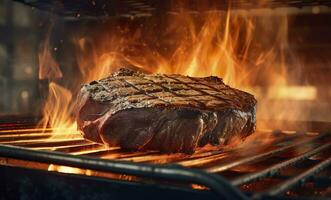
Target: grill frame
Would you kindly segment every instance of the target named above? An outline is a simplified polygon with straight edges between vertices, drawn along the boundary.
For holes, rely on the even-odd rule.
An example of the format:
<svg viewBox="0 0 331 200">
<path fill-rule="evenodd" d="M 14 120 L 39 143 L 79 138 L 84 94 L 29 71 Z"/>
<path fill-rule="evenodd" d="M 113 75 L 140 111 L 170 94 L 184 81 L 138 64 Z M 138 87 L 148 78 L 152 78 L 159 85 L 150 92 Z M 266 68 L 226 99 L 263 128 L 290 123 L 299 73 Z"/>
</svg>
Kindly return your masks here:
<svg viewBox="0 0 331 200">
<path fill-rule="evenodd" d="M 103 160 L 96 158 L 92 158 L 81 156 L 75 156 L 58 152 L 51 152 L 30 150 L 11 146 L 0 145 L 0 156 L 44 163 L 63 165 L 80 168 L 96 170 L 100 171 L 125 174 L 155 179 L 162 179 L 181 182 L 197 183 L 208 187 L 223 199 L 247 199 L 239 190 L 232 186 L 226 181 L 222 177 L 204 172 L 200 170 L 189 169 L 178 166 L 156 165 L 126 162 L 121 161 Z"/>
<path fill-rule="evenodd" d="M 6 182 L 4 181 L 0 182 L 0 185 L 4 192 L 0 197 L 6 199 L 20 199 L 23 195 L 27 196 L 31 199 L 93 199 L 97 200 L 102 199 L 156 199 L 152 197 L 158 196 L 158 199 L 181 198 L 189 198 L 194 200 L 203 199 L 218 199 L 217 196 L 210 192 L 206 191 L 201 191 L 179 188 L 165 187 L 161 185 L 149 184 L 142 184 L 131 182 L 113 180 L 109 180 L 92 177 L 83 176 L 71 174 L 67 174 L 24 168 L 20 167 L 4 166 L 0 166 L 0 174 L 3 180 L 12 180 Z"/>
<path fill-rule="evenodd" d="M 110 191 L 118 189 L 119 185 L 122 184 L 121 187 L 132 188 L 136 187 L 139 190 L 147 192 L 151 188 L 158 188 L 156 195 L 165 194 L 171 192 L 180 194 L 180 190 L 184 198 L 196 197 L 195 195 L 202 195 L 198 197 L 207 198 L 217 198 L 211 191 L 200 191 L 178 187 L 152 184 L 148 185 L 126 181 L 107 180 L 94 177 L 89 177 L 78 175 L 71 175 L 60 173 L 10 166 L 4 166 L 0 165 L 0 173 L 2 176 L 6 175 L 6 180 L 19 180 L 19 188 L 10 181 L 6 181 L 1 184 L 2 188 L 6 188 L 18 195 L 27 195 L 34 190 L 29 190 L 29 187 L 23 178 L 20 182 L 21 176 L 31 177 L 29 184 L 33 184 L 39 188 L 46 184 L 41 180 L 50 180 L 55 177 L 68 181 L 73 180 L 77 184 L 87 179 L 83 184 L 88 185 L 92 182 L 100 182 L 101 186 L 108 189 L 111 184 L 112 186 Z M 160 12 L 165 13 L 170 6 L 166 3 L 153 7 L 148 11 L 144 11 L 138 12 L 136 7 L 128 7 L 124 9 L 115 10 L 109 7 L 107 12 L 99 12 L 100 8 L 87 9 L 85 13 L 84 8 L 79 9 L 71 7 L 65 8 L 60 4 L 45 0 L 16 0 L 43 10 L 52 12 L 66 17 L 66 19 L 72 19 L 79 20 L 85 17 L 87 19 L 99 19 L 113 17 L 146 17 L 158 14 Z M 295 199 L 297 198 L 286 197 L 277 195 L 272 197 L 284 187 L 288 187 L 298 183 L 301 178 L 306 179 L 310 177 L 322 167 L 331 163 L 328 159 L 313 167 L 295 177 L 282 177 L 290 179 L 282 184 L 282 188 L 276 188 L 273 190 L 269 190 L 264 193 L 244 193 L 249 197 L 257 199 Z M 292 7 L 299 8 L 307 6 L 325 6 L 330 7 L 330 1 L 305 1 L 307 3 L 295 1 L 287 1 L 284 3 L 266 7 L 262 5 L 241 6 L 241 4 L 232 4 L 233 9 L 257 9 L 262 8 L 273 9 L 285 7 Z M 0 148 L 3 156 L 10 158 L 17 158 L 28 161 L 26 152 L 27 148 L 33 148 L 37 147 L 42 143 L 13 143 L 16 145 L 24 146 L 23 153 L 15 147 L 1 146 Z M 13 116 L 13 121 L 7 120 L 8 116 L 5 116 L 6 120 L 1 121 L 8 124 L 4 126 L 0 126 L 0 130 L 10 130 L 18 128 L 31 128 L 35 126 L 36 120 L 29 117 L 19 121 Z M 208 8 L 201 8 L 197 4 L 192 7 L 192 12 L 208 11 Z M 44 198 L 49 196 L 52 191 L 51 187 L 47 190 L 36 191 L 42 193 Z M 330 178 L 314 178 L 318 182 L 324 182 L 327 184 L 331 184 Z M 221 3 L 218 10 L 224 10 L 228 9 L 228 4 Z M 159 168 L 166 169 L 177 169 L 179 166 L 162 166 Z M 38 160 L 48 163 L 55 163 L 53 159 L 45 158 L 47 160 Z M 273 177 L 280 176 L 273 174 L 278 170 L 269 172 L 261 173 L 268 175 L 274 175 Z M 192 170 L 181 166 L 180 169 L 186 172 L 192 172 Z M 124 190 L 120 192 L 118 198 L 128 192 Z M 60 159 L 60 163 L 65 162 L 66 165 L 71 165 L 63 159 Z M 93 188 L 96 190 L 91 189 L 90 192 L 96 193 L 97 186 Z M 33 153 L 38 153 L 45 153 L 34 149 Z M 140 166 L 140 164 L 128 163 L 133 166 Z M 76 156 L 73 158 L 82 158 L 83 161 L 85 158 L 81 156 Z M 31 135 L 25 138 L 21 137 L 21 139 L 31 139 Z M 67 186 L 61 186 L 63 190 L 67 190 Z M 45 152 L 49 155 L 53 155 L 54 152 Z M 276 152 L 268 152 L 268 155 L 272 155 Z M 195 175 L 201 172 L 193 170 Z M 30 160 L 36 159 L 35 154 Z M 96 16 L 93 13 L 94 11 L 98 11 Z M 151 167 L 155 167 L 155 165 L 145 165 Z M 22 188 L 25 193 L 20 193 Z M 76 195 L 80 190 L 75 190 Z M 255 175 L 257 179 L 262 177 Z M 295 161 L 302 161 L 300 158 Z M 66 159 L 68 154 L 64 154 Z M 8 142 L 11 138 L 7 137 Z M 152 175 L 148 172 L 147 176 Z M 112 162 L 118 163 L 117 160 Z M 74 143 L 77 141 L 70 141 Z M 51 143 L 55 145 L 58 143 Z M 169 198 L 162 195 L 162 197 Z M 327 128 L 327 131 L 331 129 Z M 301 196 L 299 199 L 303 199 Z M 106 189 L 104 192 L 107 193 Z"/>
<path fill-rule="evenodd" d="M 17 147 L 4 144 L 9 141 L 2 141 L 0 136 L 0 157 L 42 163 L 68 166 L 127 175 L 138 176 L 144 179 L 153 180 L 150 182 L 145 182 L 141 180 L 136 181 L 120 180 L 75 174 L 68 174 L 42 170 L 38 169 L 25 168 L 21 166 L 12 166 L 5 163 L 0 164 L 0 174 L 4 174 L 10 183 L 14 179 L 16 182 L 24 171 L 24 179 L 15 183 L 21 185 L 16 189 L 23 188 L 29 190 L 26 180 L 42 187 L 40 176 L 51 181 L 58 178 L 69 183 L 72 181 L 80 185 L 79 181 L 88 179 L 94 183 L 104 185 L 104 187 L 118 187 L 121 185 L 129 190 L 138 191 L 149 191 L 145 188 L 151 188 L 159 194 L 171 192 L 180 196 L 186 194 L 188 198 L 193 195 L 203 199 L 216 199 L 220 197 L 226 199 L 302 199 L 302 197 L 297 198 L 285 196 L 279 193 L 288 188 L 292 188 L 301 182 L 310 181 L 312 176 L 323 168 L 330 167 L 331 163 L 330 159 L 318 163 L 317 160 L 314 165 L 296 176 L 283 177 L 277 173 L 281 169 L 293 164 L 302 162 L 306 159 L 316 154 L 321 150 L 325 150 L 327 146 L 322 146 L 302 154 L 298 157 L 294 157 L 291 162 L 287 159 L 269 167 L 262 171 L 244 175 L 229 181 L 214 172 L 226 171 L 232 168 L 249 163 L 253 163 L 272 158 L 274 156 L 293 148 L 316 141 L 331 137 L 330 133 L 324 133 L 281 147 L 250 157 L 244 158 L 235 162 L 225 163 L 217 168 L 211 168 L 203 170 L 189 168 L 175 164 L 151 164 L 139 163 L 110 159 L 102 159 L 89 157 L 98 154 L 72 155 L 66 153 L 38 150 L 32 150 L 27 148 L 36 148 L 36 146 L 29 146 Z M 281 178 L 283 180 L 279 186 L 261 192 L 242 192 L 238 190 L 237 186 L 255 179 L 261 179 L 265 177 Z M 33 123 L 29 123 L 28 117 L 26 120 L 20 119 L 16 130 L 12 130 L 15 126 L 11 120 L 18 117 L 14 117 L 10 120 L 1 120 L 3 125 L 5 122 L 12 125 L 8 127 L 2 125 L 1 131 L 17 132 L 22 135 L 31 133 L 24 129 L 25 122 L 29 129 Z M 212 190 L 194 190 L 177 184 L 179 182 L 202 185 Z M 316 177 L 314 181 L 320 184 L 331 184 L 331 178 Z M 305 134 L 301 131 L 288 136 L 287 140 L 303 136 Z M 46 191 L 51 192 L 51 188 L 46 188 L 45 191 L 37 191 L 38 195 L 47 195 Z M 12 183 L 4 186 L 7 190 L 15 190 Z M 69 189 L 63 188 L 64 191 L 76 191 L 75 188 L 80 186 L 73 186 Z M 95 189 L 95 193 L 91 188 L 90 192 L 92 196 L 97 194 L 98 189 Z M 282 133 L 279 131 L 273 131 L 274 136 Z M 213 152 L 216 156 L 223 151 Z M 134 196 L 135 198 L 144 199 L 145 197 Z M 120 191 L 115 194 L 120 197 Z M 30 118 L 31 122 L 37 119 Z M 206 154 L 212 157 L 214 154 Z M 122 194 L 126 197 L 130 194 Z M 108 190 L 110 195 L 112 190 Z M 77 193 L 72 195 L 82 195 Z M 107 193 L 106 189 L 103 193 Z M 21 193 L 17 190 L 17 194 Z M 13 177 L 12 180 L 8 177 Z M 79 146 L 73 148 L 79 148 Z"/>
<path fill-rule="evenodd" d="M 242 9 L 246 10 L 257 9 L 270 9 L 295 8 L 300 9 L 304 7 L 311 7 L 318 6 L 331 7 L 331 1 L 327 0 L 312 0 L 308 1 L 302 0 L 270 0 L 266 1 L 232 0 L 231 1 L 225 0 L 207 0 L 202 2 L 198 0 L 177 1 L 169 0 L 162 1 L 148 0 L 97 0 L 89 1 L 81 0 L 72 2 L 70 1 L 62 1 L 58 0 L 54 1 L 46 0 L 14 0 L 39 9 L 57 14 L 71 20 L 92 19 L 99 19 L 119 17 L 130 18 L 149 17 L 162 14 L 178 12 L 182 4 L 187 4 L 192 13 L 214 11 L 216 10 L 221 11 L 228 10 L 229 8 L 238 10 Z"/>
</svg>

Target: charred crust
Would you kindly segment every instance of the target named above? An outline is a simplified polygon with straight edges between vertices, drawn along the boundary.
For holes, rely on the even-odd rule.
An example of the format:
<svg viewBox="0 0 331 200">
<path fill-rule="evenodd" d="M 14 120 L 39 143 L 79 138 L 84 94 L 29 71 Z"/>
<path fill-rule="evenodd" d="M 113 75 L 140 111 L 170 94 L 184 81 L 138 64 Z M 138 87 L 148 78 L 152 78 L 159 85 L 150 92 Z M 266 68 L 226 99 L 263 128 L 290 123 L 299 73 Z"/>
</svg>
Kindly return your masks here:
<svg viewBox="0 0 331 200">
<path fill-rule="evenodd" d="M 253 95 L 231 87 L 223 83 L 222 79 L 214 76 L 200 78 L 178 75 L 147 74 L 133 69 L 122 68 L 106 78 L 84 85 L 80 92 L 79 97 L 87 96 L 79 104 L 84 105 L 90 101 L 92 108 L 83 113 L 84 116 L 78 115 L 79 129 L 85 133 L 84 137 L 100 143 L 100 137 L 103 142 L 111 146 L 115 145 L 131 149 L 153 149 L 168 153 L 181 152 L 192 154 L 198 146 L 209 144 L 217 146 L 225 144 L 234 136 L 239 136 L 243 138 L 251 134 L 255 129 L 256 100 Z M 100 104 L 100 111 L 94 106 Z M 122 112 L 126 117 L 120 117 Z"/>
<path fill-rule="evenodd" d="M 138 73 L 138 71 L 132 69 L 126 68 L 120 68 L 118 71 L 113 73 L 112 76 L 132 76 Z"/>
</svg>

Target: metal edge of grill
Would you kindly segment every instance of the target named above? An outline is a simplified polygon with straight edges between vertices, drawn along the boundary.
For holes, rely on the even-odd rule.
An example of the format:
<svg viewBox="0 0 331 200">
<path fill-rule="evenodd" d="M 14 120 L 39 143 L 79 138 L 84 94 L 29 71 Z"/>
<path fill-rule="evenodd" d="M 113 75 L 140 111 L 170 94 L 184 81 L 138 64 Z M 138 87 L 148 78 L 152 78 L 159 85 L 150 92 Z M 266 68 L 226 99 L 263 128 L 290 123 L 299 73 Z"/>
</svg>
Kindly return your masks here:
<svg viewBox="0 0 331 200">
<path fill-rule="evenodd" d="M 14 0 L 39 9 L 57 14 L 64 17 L 69 20 L 80 20 L 84 19 L 89 20 L 100 20 L 111 17 L 130 18 L 151 17 L 149 16 L 158 15 L 164 13 L 172 13 L 177 12 L 177 6 L 173 6 L 176 1 L 165 0 L 167 1 L 139 0 L 128 0 L 122 1 L 116 0 L 106 1 L 108 0 L 86 1 L 63 1 L 55 0 L 57 1 L 31 0 Z M 284 1 L 278 0 L 269 0 L 264 2 L 243 0 L 245 1 L 235 0 L 236 1 L 219 0 L 216 1 L 205 1 L 205 6 L 201 6 L 201 1 L 185 1 L 187 2 L 192 13 L 201 12 L 215 11 L 215 9 L 221 11 L 227 10 L 230 8 L 234 10 L 238 10 L 242 9 L 246 10 L 259 9 L 268 9 L 271 11 L 277 9 L 290 8 L 294 8 L 294 13 L 305 13 L 308 11 L 300 8 L 306 7 L 323 6 L 328 9 L 331 5 L 331 1 L 312 0 L 308 1 L 300 0 L 288 0 Z"/>
</svg>

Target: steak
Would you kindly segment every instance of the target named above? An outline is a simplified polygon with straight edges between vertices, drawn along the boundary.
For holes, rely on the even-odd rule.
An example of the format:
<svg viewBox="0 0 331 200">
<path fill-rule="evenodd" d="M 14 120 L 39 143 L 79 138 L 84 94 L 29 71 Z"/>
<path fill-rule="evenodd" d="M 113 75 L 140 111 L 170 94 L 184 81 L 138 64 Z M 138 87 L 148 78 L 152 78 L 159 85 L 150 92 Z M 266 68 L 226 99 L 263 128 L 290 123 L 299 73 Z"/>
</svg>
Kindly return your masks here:
<svg viewBox="0 0 331 200">
<path fill-rule="evenodd" d="M 118 146 L 125 149 L 142 150 L 147 149 L 170 153 L 174 152 L 193 153 L 197 148 L 210 144 L 215 146 L 225 144 L 234 136 L 244 139 L 254 131 L 256 120 L 255 114 L 257 102 L 253 95 L 228 86 L 219 78 L 215 76 L 200 78 L 179 75 L 147 74 L 129 69 L 123 68 L 106 78 L 86 84 L 82 87 L 77 99 L 77 120 L 78 128 L 86 139 L 111 146 Z"/>
</svg>

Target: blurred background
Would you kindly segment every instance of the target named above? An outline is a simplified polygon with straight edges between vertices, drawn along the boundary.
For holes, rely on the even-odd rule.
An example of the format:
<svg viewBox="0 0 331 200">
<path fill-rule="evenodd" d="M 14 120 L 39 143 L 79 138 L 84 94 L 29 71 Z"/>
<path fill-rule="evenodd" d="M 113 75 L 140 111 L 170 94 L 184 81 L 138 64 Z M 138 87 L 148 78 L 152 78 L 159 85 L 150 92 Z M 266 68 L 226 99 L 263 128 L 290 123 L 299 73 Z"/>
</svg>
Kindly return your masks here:
<svg viewBox="0 0 331 200">
<path fill-rule="evenodd" d="M 28 6 L 9 0 L 1 0 L 0 3 L 0 89 L 1 93 L 0 98 L 0 114 L 10 114 L 36 112 L 40 109 L 40 98 L 38 86 L 38 50 L 40 23 L 41 22 L 36 19 L 42 15 L 42 13 Z"/>
</svg>

